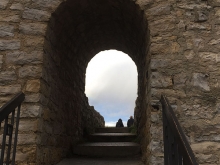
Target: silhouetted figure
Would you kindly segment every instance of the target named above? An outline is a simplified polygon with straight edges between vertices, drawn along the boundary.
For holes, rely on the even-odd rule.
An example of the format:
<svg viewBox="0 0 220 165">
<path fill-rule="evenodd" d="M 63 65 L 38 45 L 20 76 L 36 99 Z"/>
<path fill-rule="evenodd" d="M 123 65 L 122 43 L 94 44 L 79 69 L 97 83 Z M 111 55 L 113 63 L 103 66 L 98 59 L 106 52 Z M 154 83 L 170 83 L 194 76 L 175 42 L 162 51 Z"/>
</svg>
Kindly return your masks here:
<svg viewBox="0 0 220 165">
<path fill-rule="evenodd" d="M 122 120 L 123 119 L 119 119 L 117 123 L 116 122 L 116 127 L 124 127 Z"/>
<path fill-rule="evenodd" d="M 131 127 L 134 123 L 134 121 L 133 116 L 130 116 L 130 120 L 129 118 L 127 122 L 127 127 Z"/>
</svg>

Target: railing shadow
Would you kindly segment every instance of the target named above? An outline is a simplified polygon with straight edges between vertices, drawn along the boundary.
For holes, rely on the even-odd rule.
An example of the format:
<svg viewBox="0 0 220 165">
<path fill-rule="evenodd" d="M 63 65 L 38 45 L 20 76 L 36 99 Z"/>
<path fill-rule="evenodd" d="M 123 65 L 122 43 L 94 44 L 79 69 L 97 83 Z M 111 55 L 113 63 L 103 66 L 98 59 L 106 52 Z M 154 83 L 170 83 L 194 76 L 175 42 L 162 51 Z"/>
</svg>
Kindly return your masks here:
<svg viewBox="0 0 220 165">
<path fill-rule="evenodd" d="M 182 129 L 176 117 L 172 108 L 169 103 L 168 99 L 164 96 L 162 94 L 161 98 L 163 117 L 163 128 L 164 148 L 164 165 L 198 165 L 195 158 L 194 154 L 190 146 Z"/>
<path fill-rule="evenodd" d="M 2 140 L 0 154 L 0 165 L 10 165 L 8 164 L 14 165 L 15 163 L 16 148 L 17 144 L 18 128 L 19 124 L 20 114 L 21 103 L 24 101 L 25 97 L 24 93 L 21 92 L 14 97 L 8 102 L 0 108 L 0 124 L 1 138 Z M 1 126 L 2 122 L 4 125 L 2 128 Z M 2 129 L 3 127 L 3 131 L 1 131 L 1 127 Z M 13 136 L 14 134 L 14 138 Z"/>
</svg>

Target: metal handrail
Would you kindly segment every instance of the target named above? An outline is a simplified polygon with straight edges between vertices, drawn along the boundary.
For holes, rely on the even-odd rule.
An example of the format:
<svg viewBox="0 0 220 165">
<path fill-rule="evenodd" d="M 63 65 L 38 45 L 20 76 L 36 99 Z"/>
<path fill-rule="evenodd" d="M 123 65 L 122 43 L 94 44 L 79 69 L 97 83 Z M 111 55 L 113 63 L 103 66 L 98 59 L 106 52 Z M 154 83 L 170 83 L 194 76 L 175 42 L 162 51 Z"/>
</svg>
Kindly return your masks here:
<svg viewBox="0 0 220 165">
<path fill-rule="evenodd" d="M 10 165 L 8 164 L 14 165 L 15 163 L 16 148 L 17 144 L 18 128 L 19 124 L 20 114 L 21 103 L 24 101 L 25 97 L 24 93 L 20 92 L 8 102 L 0 108 L 0 125 L 3 121 L 4 123 L 4 129 L 2 139 L 1 149 L 0 160 L 0 165 Z M 11 149 L 13 145 L 12 158 L 11 155 Z M 14 134 L 14 140 L 12 143 L 13 136 Z M 15 130 L 15 132 L 13 135 L 13 131 Z M 14 122 L 15 124 L 15 129 L 14 126 Z M 1 125 L 0 127 L 1 129 Z M 6 153 L 6 157 L 5 155 Z"/>
<path fill-rule="evenodd" d="M 197 164 L 196 159 L 192 150 L 181 127 L 176 117 L 172 108 L 169 103 L 168 99 L 164 96 L 162 94 L 161 99 L 163 115 L 163 128 L 164 148 L 164 165 L 199 165 Z"/>
</svg>

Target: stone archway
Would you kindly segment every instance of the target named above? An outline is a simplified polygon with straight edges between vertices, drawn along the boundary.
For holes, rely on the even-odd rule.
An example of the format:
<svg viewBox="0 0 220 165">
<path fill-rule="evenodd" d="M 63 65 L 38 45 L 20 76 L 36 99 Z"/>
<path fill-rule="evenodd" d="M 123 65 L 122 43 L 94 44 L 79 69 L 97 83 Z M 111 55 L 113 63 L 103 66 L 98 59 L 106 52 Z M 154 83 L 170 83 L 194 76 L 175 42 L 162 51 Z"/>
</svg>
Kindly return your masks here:
<svg viewBox="0 0 220 165">
<path fill-rule="evenodd" d="M 122 0 L 122 1 L 113 0 L 77 1 L 70 1 L 70 0 L 60 4 L 56 11 L 52 15 L 47 29 L 44 47 L 44 53 L 43 72 L 41 84 L 42 98 L 47 101 L 43 104 L 43 108 L 44 114 L 41 120 L 42 130 L 39 136 L 40 141 L 38 146 L 39 150 L 38 155 L 38 163 L 52 164 L 58 161 L 69 153 L 72 146 L 80 140 L 86 133 L 91 131 L 97 126 L 101 126 L 103 122 L 102 118 L 99 114 L 92 110 L 84 93 L 85 89 L 85 75 L 88 62 L 99 52 L 103 50 L 116 49 L 125 52 L 130 56 L 137 66 L 138 74 L 138 92 L 137 105 L 135 113 L 138 129 L 140 134 L 142 128 L 146 128 L 146 109 L 150 99 L 146 99 L 145 93 L 147 84 L 148 73 L 146 73 L 149 67 L 149 38 L 147 22 L 143 12 L 138 5 L 131 1 Z M 143 141 L 149 141 L 149 132 L 145 134 L 141 135 Z M 143 152 L 146 152 L 146 147 L 143 147 Z"/>
</svg>

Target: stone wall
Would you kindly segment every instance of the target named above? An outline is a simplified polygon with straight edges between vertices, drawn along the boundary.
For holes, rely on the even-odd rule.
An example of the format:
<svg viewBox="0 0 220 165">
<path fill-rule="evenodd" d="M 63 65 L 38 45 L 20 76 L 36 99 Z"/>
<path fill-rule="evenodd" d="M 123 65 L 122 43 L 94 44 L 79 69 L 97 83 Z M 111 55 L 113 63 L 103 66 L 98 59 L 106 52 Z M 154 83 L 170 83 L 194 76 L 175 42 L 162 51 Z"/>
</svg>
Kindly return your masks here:
<svg viewBox="0 0 220 165">
<path fill-rule="evenodd" d="M 139 134 L 141 139 L 143 159 L 147 165 L 163 164 L 163 150 L 161 109 L 159 103 L 161 93 L 167 95 L 178 117 L 190 143 L 201 165 L 211 164 L 216 165 L 220 163 L 219 131 L 220 105 L 220 58 L 219 54 L 220 16 L 220 0 L 170 0 L 166 1 L 160 0 L 95 0 L 91 2 L 87 0 L 74 1 L 70 0 L 65 1 L 59 0 L 0 0 L 0 105 L 4 103 L 21 90 L 25 92 L 26 96 L 22 111 L 17 158 L 19 164 L 51 164 L 58 161 L 68 154 L 71 147 L 82 137 L 84 133 L 94 130 L 85 125 L 99 122 L 103 126 L 103 119 L 89 105 L 84 93 L 86 68 L 88 63 L 94 55 L 103 50 L 116 49 L 127 53 L 133 60 L 137 66 L 138 72 L 138 97 L 136 101 L 135 116 Z M 85 122 L 89 118 L 99 117 L 95 121 Z"/>
</svg>

